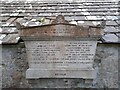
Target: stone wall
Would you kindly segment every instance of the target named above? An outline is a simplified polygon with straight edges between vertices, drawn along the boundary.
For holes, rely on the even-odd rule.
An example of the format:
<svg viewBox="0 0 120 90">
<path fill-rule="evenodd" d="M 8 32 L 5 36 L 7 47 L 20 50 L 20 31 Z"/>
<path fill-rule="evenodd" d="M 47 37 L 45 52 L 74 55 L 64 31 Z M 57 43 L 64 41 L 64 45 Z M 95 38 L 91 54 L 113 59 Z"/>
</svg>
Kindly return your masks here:
<svg viewBox="0 0 120 90">
<path fill-rule="evenodd" d="M 120 48 L 118 48 L 118 83 L 119 87 L 118 85 L 119 90 L 120 90 L 120 65 L 119 67 L 120 63 Z"/>
<path fill-rule="evenodd" d="M 88 87 L 103 88 L 118 88 L 118 57 L 119 53 L 118 51 L 119 47 L 118 44 L 98 44 L 97 50 L 96 52 L 96 56 L 94 62 L 94 68 L 96 69 L 97 73 L 97 78 L 96 76 L 92 83 L 91 84 L 91 80 L 84 81 L 86 80 L 82 79 L 44 79 L 30 80 L 26 80 L 25 75 L 25 71 L 27 70 L 28 66 L 28 62 L 26 58 L 26 52 L 25 48 L 24 43 L 19 43 L 21 44 L 13 45 L 3 45 L 2 48 L 2 59 L 3 63 L 1 64 L 3 68 L 2 75 L 2 87 L 5 88 L 71 88 L 84 88 Z"/>
<path fill-rule="evenodd" d="M 100 44 L 98 47 L 96 54 L 95 63 L 95 67 L 97 71 L 98 69 L 97 79 L 96 77 L 96 82 L 95 82 L 97 87 L 102 87 L 113 88 L 118 87 L 118 52 L 119 54 L 118 50 L 119 46 L 118 48 L 117 44 Z"/>
<path fill-rule="evenodd" d="M 1 90 L 2 86 L 2 46 L 0 44 L 0 90 Z"/>
</svg>

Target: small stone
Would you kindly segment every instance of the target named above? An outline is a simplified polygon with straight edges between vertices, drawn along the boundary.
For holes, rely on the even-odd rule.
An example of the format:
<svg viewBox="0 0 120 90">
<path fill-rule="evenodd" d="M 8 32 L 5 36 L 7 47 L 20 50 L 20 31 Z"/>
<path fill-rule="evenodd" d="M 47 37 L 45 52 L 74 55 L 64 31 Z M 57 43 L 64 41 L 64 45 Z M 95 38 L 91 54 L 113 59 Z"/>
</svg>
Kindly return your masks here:
<svg viewBox="0 0 120 90">
<path fill-rule="evenodd" d="M 11 76 L 13 80 L 19 81 L 21 79 L 22 75 L 20 72 L 16 71 L 15 74 L 14 72 L 12 76 Z"/>
<path fill-rule="evenodd" d="M 71 21 L 70 24 L 74 24 L 77 25 L 77 22 L 75 21 Z"/>
<path fill-rule="evenodd" d="M 96 26 L 101 24 L 101 22 L 95 21 L 91 22 Z"/>
<path fill-rule="evenodd" d="M 30 20 L 33 22 L 34 22 L 37 20 L 35 19 Z"/>
</svg>

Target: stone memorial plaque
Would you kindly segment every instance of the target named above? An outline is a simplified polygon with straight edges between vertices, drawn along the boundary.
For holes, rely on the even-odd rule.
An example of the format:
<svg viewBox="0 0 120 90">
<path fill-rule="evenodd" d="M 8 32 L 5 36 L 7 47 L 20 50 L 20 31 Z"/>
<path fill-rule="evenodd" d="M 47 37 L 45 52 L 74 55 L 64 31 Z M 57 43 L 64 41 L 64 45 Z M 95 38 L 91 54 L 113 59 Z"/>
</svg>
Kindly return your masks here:
<svg viewBox="0 0 120 90">
<path fill-rule="evenodd" d="M 100 27 L 95 27 L 79 26 L 67 23 L 69 22 L 65 20 L 63 16 L 60 15 L 56 17 L 56 18 L 52 23 L 48 25 L 38 26 L 27 27 L 19 25 L 19 23 L 16 24 L 18 29 L 19 29 L 19 34 L 24 41 L 25 43 L 27 55 L 27 57 L 29 65 L 29 69 L 27 69 L 26 74 L 26 78 L 30 79 L 47 78 L 76 78 L 93 79 L 96 75 L 96 73 L 93 67 L 94 58 L 97 44 L 97 40 L 101 37 L 102 32 Z"/>
<path fill-rule="evenodd" d="M 57 77 L 61 78 L 65 77 L 70 78 L 78 78 L 82 77 L 87 78 L 92 78 L 94 77 L 93 68 L 93 62 L 96 48 L 97 42 L 98 41 L 27 41 L 26 44 L 29 63 L 29 68 L 27 71 L 27 77 L 30 78 L 48 78 L 52 77 L 53 78 Z M 77 77 L 76 75 L 77 72 Z M 81 75 L 82 74 L 84 75 Z"/>
</svg>

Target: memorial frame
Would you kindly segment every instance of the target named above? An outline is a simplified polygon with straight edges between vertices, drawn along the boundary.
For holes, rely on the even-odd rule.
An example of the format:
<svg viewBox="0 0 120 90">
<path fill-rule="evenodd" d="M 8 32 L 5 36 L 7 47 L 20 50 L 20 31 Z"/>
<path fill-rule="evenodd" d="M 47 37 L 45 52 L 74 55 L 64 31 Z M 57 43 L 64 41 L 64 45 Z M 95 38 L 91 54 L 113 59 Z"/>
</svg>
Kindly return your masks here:
<svg viewBox="0 0 120 90">
<path fill-rule="evenodd" d="M 22 26 L 18 23 L 17 22 L 17 27 L 19 30 L 19 34 L 25 43 L 27 55 L 27 57 L 29 64 L 29 69 L 27 69 L 26 74 L 26 78 L 29 79 L 48 78 L 75 78 L 92 79 L 96 77 L 96 71 L 93 67 L 94 58 L 98 40 L 100 39 L 103 33 L 102 29 L 101 27 L 91 26 L 80 26 L 72 24 L 69 24 L 69 22 L 65 20 L 63 16 L 62 15 L 58 15 L 54 21 L 50 24 L 47 25 L 37 26 L 28 27 Z M 54 60 L 55 61 L 57 62 L 57 60 L 64 62 L 65 60 L 61 60 L 61 50 L 64 46 L 63 53 L 65 54 L 70 53 L 69 50 L 78 50 L 77 53 L 81 55 L 81 58 L 79 55 L 75 57 L 77 59 L 71 61 L 75 61 L 77 62 L 76 65 L 71 66 L 68 64 L 61 64 L 63 65 L 49 63 L 50 65 L 41 64 L 42 60 L 44 62 L 54 62 L 52 61 L 53 57 L 57 58 L 59 58 Z M 85 65 L 87 66 L 81 64 L 77 66 L 78 63 L 83 56 L 87 61 L 88 59 L 90 60 L 88 65 Z M 47 55 L 49 54 L 51 49 L 48 48 L 51 47 L 53 51 L 56 50 L 53 46 L 58 47 L 59 52 L 55 51 L 53 56 L 51 56 L 52 58 L 51 58 Z M 66 45 L 79 45 L 77 46 L 71 47 L 66 47 Z M 85 55 L 80 54 L 80 50 L 83 50 Z M 68 57 L 67 55 L 62 57 L 67 57 L 68 61 L 67 59 L 66 62 L 68 62 L 70 61 Z M 90 48 L 88 49 L 74 49 L 76 48 Z M 37 47 L 40 46 L 45 48 L 47 49 L 39 48 Z M 42 50 L 47 53 L 48 54 L 46 54 L 39 50 Z M 42 58 L 42 56 L 47 56 L 47 58 Z M 57 57 L 56 54 L 56 53 L 59 53 Z M 85 44 L 79 44 L 81 43 L 87 43 Z M 65 49 L 67 48 L 73 48 L 71 49 Z M 85 62 L 85 60 L 81 60 L 81 61 Z M 85 46 L 85 45 L 89 45 L 90 46 Z M 37 50 L 37 53 L 34 51 Z M 83 46 L 79 46 L 80 45 L 84 45 Z M 91 55 L 91 56 L 89 55 L 90 53 Z M 72 56 L 74 55 L 70 56 L 73 58 Z M 76 43 L 78 44 L 73 44 Z M 37 59 L 39 60 L 34 60 Z"/>
</svg>

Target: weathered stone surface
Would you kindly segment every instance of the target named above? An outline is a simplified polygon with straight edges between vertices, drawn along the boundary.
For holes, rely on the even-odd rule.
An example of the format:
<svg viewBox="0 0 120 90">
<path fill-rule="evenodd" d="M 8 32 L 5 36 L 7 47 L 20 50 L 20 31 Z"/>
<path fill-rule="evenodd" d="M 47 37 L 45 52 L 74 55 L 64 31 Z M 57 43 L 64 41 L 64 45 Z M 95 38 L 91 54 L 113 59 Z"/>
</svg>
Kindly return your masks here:
<svg viewBox="0 0 120 90">
<path fill-rule="evenodd" d="M 81 26 L 77 26 L 74 24 L 69 24 L 68 21 L 65 20 L 63 16 L 60 15 L 56 17 L 56 18 L 51 24 L 47 25 L 40 26 L 26 27 L 22 26 L 18 23 L 16 23 L 17 27 L 19 30 L 19 34 L 24 41 L 25 39 L 29 40 L 27 39 L 32 40 L 47 40 L 60 39 L 62 37 L 68 38 L 68 39 L 72 38 L 76 39 L 74 38 L 79 38 L 79 39 L 83 38 L 87 38 L 87 41 L 89 38 L 89 40 L 93 38 L 93 39 L 96 38 L 96 39 L 100 38 L 103 32 L 102 31 L 101 27 L 97 27 Z"/>
<path fill-rule="evenodd" d="M 92 79 L 96 77 L 96 73 L 94 69 L 77 69 L 77 70 L 73 68 L 72 70 L 70 69 L 66 70 L 68 69 L 62 69 L 62 68 L 58 70 L 59 69 L 54 68 L 56 69 L 50 69 L 52 70 L 48 69 L 41 69 L 41 70 L 38 68 L 29 68 L 26 72 L 26 77 L 27 79 L 31 79 L 46 78 L 77 78 L 88 79 Z"/>
<path fill-rule="evenodd" d="M 27 50 L 27 55 L 29 63 L 29 70 L 28 68 L 26 75 L 27 73 L 26 78 L 89 78 L 91 79 L 95 77 L 95 73 L 93 67 L 93 61 L 96 49 L 97 41 L 25 41 L 25 43 Z"/>
<path fill-rule="evenodd" d="M 98 70 L 97 76 L 95 80 L 95 83 L 96 87 L 101 88 L 118 88 L 118 83 L 119 79 L 118 72 L 119 68 L 118 67 L 119 63 L 118 65 L 119 59 L 118 60 L 119 55 L 119 51 L 118 51 L 120 47 L 119 44 L 114 45 L 112 44 L 101 44 L 100 46 L 99 44 L 97 51 L 96 50 L 95 64 L 94 64 L 96 69 Z"/>
<path fill-rule="evenodd" d="M 99 27 L 100 28 L 93 27 L 89 29 L 84 26 L 78 26 L 71 24 L 68 23 L 68 21 L 66 21 L 62 15 L 58 15 L 55 20 L 51 24 L 43 26 L 33 27 L 20 27 L 19 23 L 18 23 L 17 27 L 18 25 L 20 28 L 19 32 L 21 37 L 25 42 L 25 43 L 27 50 L 27 55 L 29 63 L 29 68 L 26 73 L 26 78 L 32 79 L 39 78 L 76 78 L 93 79 L 95 76 L 95 72 L 93 68 L 93 59 L 94 59 L 97 42 L 97 41 L 100 37 L 102 33 L 102 29 Z"/>
<path fill-rule="evenodd" d="M 119 25 L 114 21 L 108 21 L 107 20 L 106 25 L 110 26 L 109 25 L 113 26 L 111 25 L 116 26 Z"/>
<path fill-rule="evenodd" d="M 93 26 L 94 26 L 92 22 L 90 21 L 78 21 L 78 25 L 83 26 L 81 25 Z"/>
<path fill-rule="evenodd" d="M 6 47 L 2 46 L 3 51 L 2 49 L 2 69 L 3 67 L 2 74 L 2 84 L 3 88 L 18 88 L 22 82 L 23 83 L 25 84 L 23 86 L 27 88 L 29 86 L 25 83 L 27 83 L 26 79 L 25 81 L 23 81 L 24 77 L 25 73 L 24 75 L 26 68 L 27 70 L 28 65 L 27 67 L 26 55 L 25 52 L 24 45 L 20 46 L 22 45 L 12 45 L 10 46 L 8 45 L 4 46 Z"/>
<path fill-rule="evenodd" d="M 109 32 L 107 33 L 114 32 L 119 32 L 119 30 L 114 27 L 110 26 L 112 27 L 105 27 L 104 32 Z"/>
<path fill-rule="evenodd" d="M 32 88 L 30 87 L 35 88 L 72 88 L 70 87 L 75 88 L 73 87 L 80 88 L 85 88 L 89 87 L 100 88 L 108 87 L 106 88 L 118 88 L 118 56 L 119 54 L 118 49 L 120 48 L 119 45 L 115 44 L 98 44 L 98 48 L 97 49 L 95 58 L 94 63 L 94 68 L 97 72 L 97 74 L 96 78 L 94 78 L 93 82 L 89 84 L 85 84 L 85 80 L 83 79 L 78 79 L 80 78 L 74 79 L 54 79 L 44 79 L 46 78 L 41 79 L 31 80 L 27 80 L 25 77 L 25 73 L 28 67 L 27 62 L 28 62 L 26 56 L 25 48 L 23 45 L 17 46 L 16 45 L 12 46 L 4 45 L 3 47 L 4 51 L 2 51 L 3 67 L 3 69 L 2 84 L 4 88 Z M 12 72 L 16 72 L 17 70 L 17 73 L 22 73 L 22 76 L 20 80 L 16 82 L 12 77 L 11 79 L 11 75 L 14 76 L 14 74 L 16 75 L 16 73 L 15 73 Z"/>
<path fill-rule="evenodd" d="M 0 90 L 1 90 L 2 86 L 2 45 L 0 45 Z"/>
<path fill-rule="evenodd" d="M 63 5 L 67 4 L 64 7 L 61 3 L 55 3 L 57 4 L 52 3 L 52 5 L 51 5 L 47 3 L 39 3 L 41 2 L 34 0 L 36 1 L 26 3 L 26 0 L 24 4 L 23 1 L 17 1 L 12 3 L 12 0 L 8 2 L 2 0 L 2 13 L 3 11 L 4 15 L 11 15 L 8 13 L 15 11 L 24 9 L 23 11 L 26 11 L 26 12 L 21 13 L 21 10 L 19 16 L 26 16 L 28 17 L 27 13 L 29 13 L 25 9 L 28 9 L 29 3 L 32 3 L 32 8 L 37 8 L 37 10 L 35 9 L 31 11 L 29 9 L 28 11 L 33 12 L 43 12 L 43 14 L 41 13 L 39 17 L 42 16 L 46 15 L 44 8 L 49 7 L 49 5 L 54 8 L 55 8 L 56 12 L 57 12 L 59 8 L 65 9 L 67 5 L 67 10 L 68 15 L 73 16 L 69 19 L 72 20 L 72 18 L 77 17 L 76 14 L 82 12 L 77 12 L 77 8 L 90 8 L 88 9 L 91 13 L 89 14 L 95 13 L 94 15 L 100 16 L 103 15 L 103 16 L 112 15 L 116 16 L 118 14 L 119 16 L 119 12 L 116 12 L 115 9 L 119 8 L 119 5 L 120 3 L 110 2 L 115 0 L 98 0 L 96 3 L 96 0 L 84 0 L 84 3 L 83 0 L 77 0 L 79 2 L 77 3 L 66 3 Z M 110 68 L 114 68 L 119 64 L 113 65 L 114 64 L 119 62 L 115 61 L 117 60 L 117 56 L 115 54 L 117 53 L 118 47 L 116 47 L 116 44 L 107 44 L 101 45 L 101 43 L 97 51 L 98 53 L 96 56 L 97 60 L 95 59 L 97 63 L 96 66 L 98 66 L 98 69 L 102 67 L 106 67 L 106 66 Z M 41 88 L 41 87 L 45 88 L 56 87 L 81 87 L 85 87 L 84 80 L 80 79 L 40 79 L 38 80 L 31 80 L 31 82 L 28 82 L 32 85 L 30 86 L 36 88 Z M 108 70 L 103 68 L 97 72 L 99 72 L 101 73 L 96 76 L 98 76 L 97 79 L 96 77 L 98 86 L 95 87 L 106 87 L 106 88 L 111 86 L 112 87 L 117 87 L 117 73 L 115 74 L 114 72 L 116 71 L 115 68 L 113 72 L 113 73 L 108 74 L 107 71 Z M 8 63 L 9 66 L 12 66 L 7 68 L 9 68 L 13 67 L 13 62 L 21 58 L 20 56 L 18 57 L 14 60 L 10 58 L 6 57 L 13 54 L 14 48 L 13 50 L 9 44 L 9 48 L 5 46 L 3 46 L 4 49 L 8 49 L 2 54 L 7 56 L 3 58 L 5 59 L 3 60 L 8 60 L 4 63 Z M 25 82 L 27 81 L 25 78 L 24 73 L 19 85 L 18 83 L 20 82 L 15 82 L 17 88 L 18 87 L 24 88 L 29 84 Z M 14 63 L 15 65 L 15 66 L 19 66 L 19 63 L 21 66 L 21 69 L 24 65 L 27 66 L 27 65 L 23 63 L 20 62 L 23 62 L 27 60 L 22 58 L 22 60 L 19 60 L 18 64 Z M 9 82 L 10 74 L 8 73 L 13 71 L 10 69 L 8 70 L 7 71 L 8 79 L 6 79 L 6 82 Z M 72 15 L 69 8 L 73 8 L 75 10 L 74 8 L 76 8 L 76 10 L 74 14 L 72 11 Z M 21 57 L 24 57 L 24 49 L 23 51 L 19 49 L 18 52 L 22 54 L 23 56 Z M 9 86 L 6 85 L 6 87 L 9 87 L 13 85 L 11 84 L 7 85 Z M 107 53 L 112 52 L 115 53 L 111 55 Z M 112 61 L 110 60 L 113 55 L 114 59 L 113 57 L 114 60 Z M 54 15 L 55 15 L 55 13 L 51 14 L 51 13 L 47 16 Z M 14 9 L 10 7 L 12 6 L 16 6 Z M 104 63 L 104 66 L 99 66 L 102 64 L 100 63 Z M 104 57 L 106 57 L 106 59 L 100 59 Z M 118 20 L 117 24 L 119 24 L 120 21 Z M 52 0 L 50 0 L 47 2 L 51 2 Z M 7 83 L 3 83 L 4 86 Z M 41 10 L 39 9 L 43 8 L 43 10 Z M 115 26 L 112 23 L 110 26 L 112 25 Z M 26 71 L 26 69 L 25 69 L 22 71 Z M 99 12 L 96 10 L 99 9 Z M 120 36 L 120 35 L 117 34 L 117 36 Z M 96 13 L 100 13 L 99 15 Z M 119 40 L 120 42 L 120 38 L 118 38 Z M 109 65 L 109 64 L 113 64 L 112 65 Z M 3 79 L 5 76 L 4 74 Z M 113 79 L 109 78 L 112 77 Z M 82 3 L 78 3 L 81 2 L 82 1 Z M 56 7 L 53 6 L 57 5 L 56 6 Z M 113 51 L 116 50 L 116 52 Z M 7 62 L 11 61 L 10 62 L 10 63 Z M 18 67 L 16 67 L 17 70 Z M 104 75 L 101 74 L 104 73 Z M 113 82 L 114 84 L 114 85 L 112 84 Z M 100 1 L 105 1 L 103 2 Z M 15 4 L 13 5 L 10 4 Z M 5 4 L 5 7 L 3 7 L 4 6 Z M 103 12 L 100 11 L 105 11 Z M 38 15 L 37 13 L 35 14 Z M 54 2 L 55 0 L 53 0 Z M 57 0 L 55 1 L 59 1 Z M 118 11 L 120 11 L 119 9 Z M 88 14 L 87 12 L 86 14 Z M 30 15 L 32 15 L 31 13 Z M 112 17 L 111 19 L 113 19 Z M 112 38 L 111 40 L 113 40 Z M 16 47 L 15 45 L 14 47 Z M 100 62 L 101 60 L 102 62 Z M 106 63 L 110 63 L 108 64 Z M 24 64 L 22 65 L 20 64 Z M 117 1 L 119 0 L 116 0 Z M 7 3 L 4 3 L 5 2 Z M 106 11 L 107 10 L 109 11 Z M 93 12 L 94 11 L 96 12 Z M 6 14 L 7 13 L 9 14 Z M 23 24 L 24 26 L 24 23 Z"/>
<path fill-rule="evenodd" d="M 20 38 L 18 34 L 8 34 L 7 36 L 3 38 L 2 43 L 5 44 L 11 44 L 9 43 L 13 44 L 18 43 L 18 42 L 20 39 Z"/>
<path fill-rule="evenodd" d="M 102 37 L 105 41 L 106 42 L 118 42 L 119 44 L 119 38 L 114 34 L 107 34 Z"/>
</svg>

